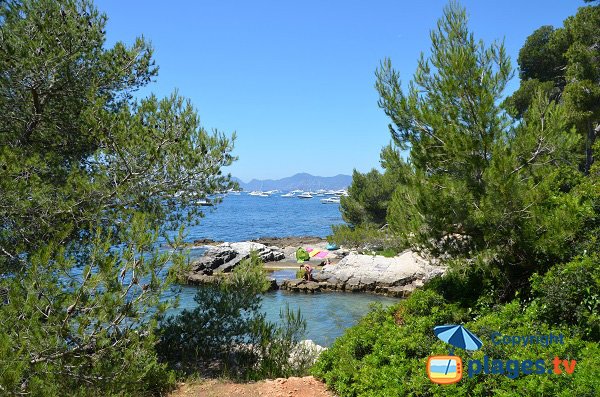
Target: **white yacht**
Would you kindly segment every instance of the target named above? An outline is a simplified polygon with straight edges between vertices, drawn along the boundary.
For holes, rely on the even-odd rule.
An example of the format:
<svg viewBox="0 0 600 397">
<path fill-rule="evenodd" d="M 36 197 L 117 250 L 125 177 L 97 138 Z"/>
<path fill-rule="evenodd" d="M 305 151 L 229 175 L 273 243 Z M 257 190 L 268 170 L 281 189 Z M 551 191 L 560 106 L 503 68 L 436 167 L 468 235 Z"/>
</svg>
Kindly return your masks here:
<svg viewBox="0 0 600 397">
<path fill-rule="evenodd" d="M 322 204 L 339 204 L 340 202 L 340 198 L 338 197 L 329 197 L 320 200 Z"/>
<path fill-rule="evenodd" d="M 208 198 L 204 198 L 206 199 L 201 199 L 196 202 L 197 205 L 204 206 L 213 206 L 213 202 Z"/>
<path fill-rule="evenodd" d="M 297 196 L 295 196 L 301 199 L 312 199 L 313 197 L 309 192 L 305 192 L 305 193 L 300 194 Z"/>
<path fill-rule="evenodd" d="M 281 197 L 286 198 L 296 197 L 294 196 L 296 195 L 292 192 L 291 192 L 281 195 Z"/>
</svg>

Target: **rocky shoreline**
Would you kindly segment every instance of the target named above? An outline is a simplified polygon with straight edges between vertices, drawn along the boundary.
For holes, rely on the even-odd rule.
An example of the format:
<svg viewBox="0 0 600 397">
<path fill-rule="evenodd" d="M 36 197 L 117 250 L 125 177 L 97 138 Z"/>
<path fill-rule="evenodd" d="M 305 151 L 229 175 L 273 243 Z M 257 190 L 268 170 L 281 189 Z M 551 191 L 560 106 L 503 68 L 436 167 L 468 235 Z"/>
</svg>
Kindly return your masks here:
<svg viewBox="0 0 600 397">
<path fill-rule="evenodd" d="M 274 279 L 271 280 L 271 290 L 280 289 L 295 292 L 311 293 L 325 291 L 368 292 L 397 297 L 405 297 L 429 280 L 445 273 L 446 268 L 411 251 L 406 251 L 392 258 L 376 255 L 364 255 L 343 248 L 338 250 L 326 252 L 331 264 L 319 266 L 323 259 L 311 258 L 309 262 L 315 269 L 313 273 L 313 281 L 309 281 L 297 279 L 285 280 L 278 285 Z M 263 262 L 276 267 L 279 263 L 285 267 L 296 267 L 295 251 L 300 246 L 308 246 L 325 252 L 326 240 L 316 237 L 295 237 L 293 238 L 265 238 L 248 242 L 230 243 L 212 243 L 208 245 L 206 253 L 198 260 L 192 263 L 191 269 L 183 278 L 187 283 L 196 285 L 213 281 L 221 275 L 229 273 L 243 260 L 249 257 L 252 251 L 256 252 Z"/>
<path fill-rule="evenodd" d="M 315 271 L 313 275 L 314 281 L 296 280 L 285 280 L 279 288 L 297 292 L 341 291 L 354 292 L 369 292 L 397 297 L 405 297 L 429 280 L 444 273 L 447 268 L 432 264 L 411 251 L 406 251 L 401 254 L 391 258 L 375 255 L 363 255 L 355 253 L 351 253 L 335 264 L 324 266 L 322 270 Z"/>
</svg>

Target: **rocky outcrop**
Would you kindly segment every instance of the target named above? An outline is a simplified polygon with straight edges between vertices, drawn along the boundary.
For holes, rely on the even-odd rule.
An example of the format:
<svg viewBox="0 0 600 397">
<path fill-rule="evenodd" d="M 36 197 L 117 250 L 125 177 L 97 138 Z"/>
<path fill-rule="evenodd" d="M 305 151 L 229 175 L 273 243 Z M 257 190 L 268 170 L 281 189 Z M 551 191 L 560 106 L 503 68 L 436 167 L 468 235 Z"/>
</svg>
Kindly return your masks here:
<svg viewBox="0 0 600 397">
<path fill-rule="evenodd" d="M 321 291 L 327 289 L 326 283 L 321 283 L 313 281 L 308 281 L 300 279 L 296 279 L 292 280 L 284 280 L 280 286 L 280 289 L 284 290 L 288 290 L 294 292 L 299 292 L 312 293 Z"/>
<path fill-rule="evenodd" d="M 321 353 L 328 349 L 317 344 L 311 340 L 302 340 L 292 348 L 288 361 L 294 370 L 305 370 L 313 366 Z"/>
<path fill-rule="evenodd" d="M 400 255 L 390 258 L 379 256 L 352 254 L 345 257 L 337 264 L 324 266 L 322 270 L 313 272 L 314 281 L 296 280 L 285 280 L 279 288 L 292 291 L 305 292 L 315 292 L 325 290 L 338 290 L 354 292 L 374 292 L 392 296 L 403 297 L 407 296 L 416 288 L 421 286 L 428 280 L 445 272 L 446 268 L 442 266 L 436 266 L 411 251 L 406 251 Z"/>
<path fill-rule="evenodd" d="M 243 260 L 249 258 L 252 251 L 256 252 L 263 262 L 279 261 L 285 258 L 284 254 L 279 248 L 266 246 L 267 245 L 251 242 L 240 242 L 238 243 L 224 243 L 213 247 L 209 247 L 203 256 L 192 264 L 190 271 L 187 275 L 187 280 L 189 283 L 196 284 L 213 281 L 215 275 L 221 273 L 229 273 Z"/>
</svg>

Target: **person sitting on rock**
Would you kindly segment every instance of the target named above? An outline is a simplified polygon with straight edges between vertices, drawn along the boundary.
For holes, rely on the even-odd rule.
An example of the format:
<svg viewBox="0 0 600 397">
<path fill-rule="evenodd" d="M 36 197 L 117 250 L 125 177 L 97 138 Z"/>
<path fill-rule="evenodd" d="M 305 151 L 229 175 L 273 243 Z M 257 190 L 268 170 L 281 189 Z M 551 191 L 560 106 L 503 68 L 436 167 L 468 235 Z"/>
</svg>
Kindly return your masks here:
<svg viewBox="0 0 600 397">
<path fill-rule="evenodd" d="M 313 268 L 310 265 L 306 264 L 302 264 L 299 268 L 304 270 L 304 274 L 303 279 L 307 281 L 311 281 L 313 280 L 312 276 L 312 272 Z"/>
</svg>

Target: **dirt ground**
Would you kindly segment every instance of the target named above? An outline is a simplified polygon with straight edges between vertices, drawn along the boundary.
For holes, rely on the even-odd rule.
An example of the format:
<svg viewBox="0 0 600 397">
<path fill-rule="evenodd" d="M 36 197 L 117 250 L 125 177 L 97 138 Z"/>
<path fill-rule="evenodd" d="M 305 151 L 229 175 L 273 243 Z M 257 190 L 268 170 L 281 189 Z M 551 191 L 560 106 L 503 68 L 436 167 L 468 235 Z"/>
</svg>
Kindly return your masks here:
<svg viewBox="0 0 600 397">
<path fill-rule="evenodd" d="M 311 376 L 305 377 L 291 377 L 283 380 L 283 378 L 252 383 L 245 383 L 243 384 L 217 380 L 208 380 L 204 382 L 196 384 L 183 384 L 169 397 L 253 397 L 257 396 L 264 397 L 335 397 L 335 395 L 326 389 L 324 384 Z"/>
</svg>

